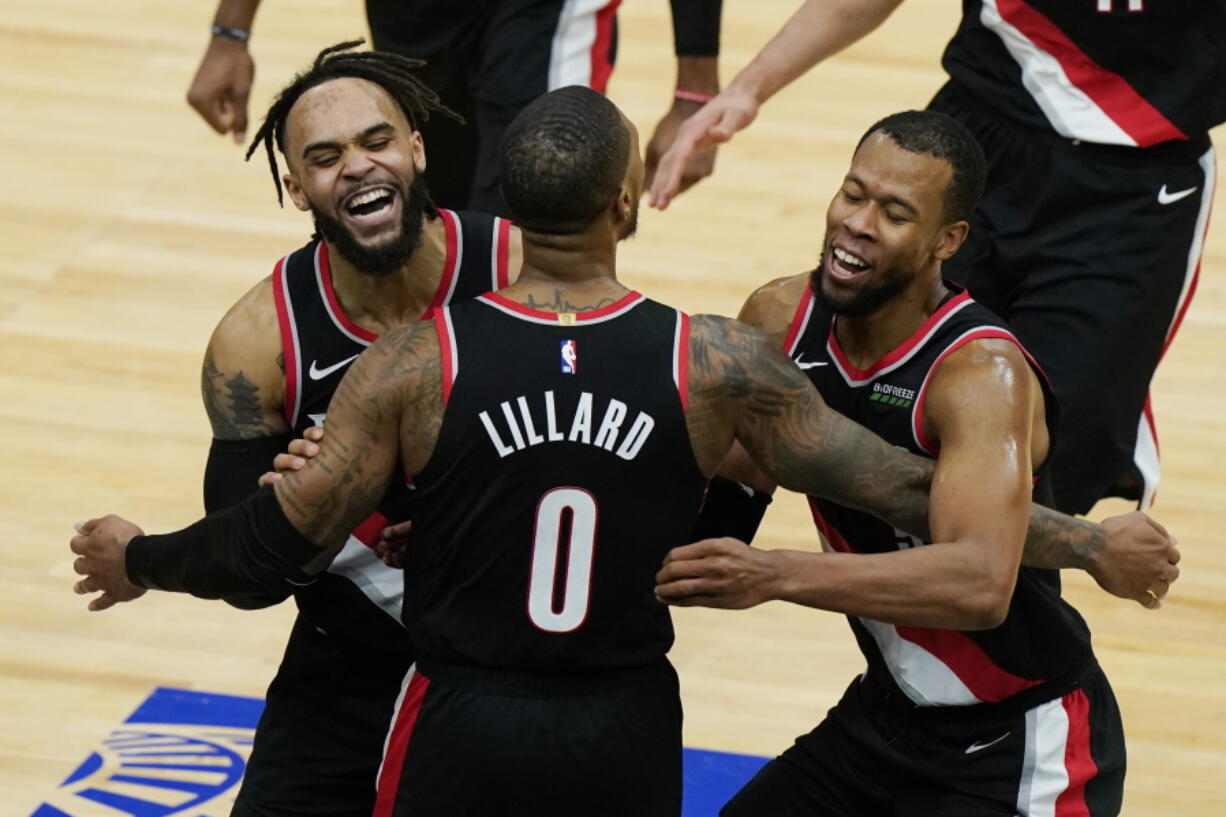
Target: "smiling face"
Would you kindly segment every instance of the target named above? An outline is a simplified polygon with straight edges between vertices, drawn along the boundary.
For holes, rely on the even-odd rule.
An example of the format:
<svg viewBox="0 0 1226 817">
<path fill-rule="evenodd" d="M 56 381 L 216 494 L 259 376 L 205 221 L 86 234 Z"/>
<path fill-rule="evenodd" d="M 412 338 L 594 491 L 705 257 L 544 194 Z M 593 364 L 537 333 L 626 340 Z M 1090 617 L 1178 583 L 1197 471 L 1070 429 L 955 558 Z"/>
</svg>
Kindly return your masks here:
<svg viewBox="0 0 1226 817">
<path fill-rule="evenodd" d="M 939 272 L 939 262 L 952 256 L 966 236 L 967 222 L 946 222 L 944 201 L 954 170 L 948 161 L 905 150 L 880 130 L 867 137 L 854 156 L 850 170 L 827 211 L 827 228 L 821 263 L 814 273 L 814 289 L 824 303 L 836 313 L 855 317 L 870 314 L 916 283 L 926 287 Z"/>
<path fill-rule="evenodd" d="M 319 232 L 359 271 L 373 275 L 385 275 L 405 265 L 420 242 L 423 213 L 430 202 L 420 175 L 425 169 L 424 143 L 390 95 L 375 83 L 351 77 L 327 81 L 304 92 L 291 109 L 286 122 L 285 151 L 290 172 L 284 177 L 285 188 L 298 208 L 313 213 Z"/>
</svg>

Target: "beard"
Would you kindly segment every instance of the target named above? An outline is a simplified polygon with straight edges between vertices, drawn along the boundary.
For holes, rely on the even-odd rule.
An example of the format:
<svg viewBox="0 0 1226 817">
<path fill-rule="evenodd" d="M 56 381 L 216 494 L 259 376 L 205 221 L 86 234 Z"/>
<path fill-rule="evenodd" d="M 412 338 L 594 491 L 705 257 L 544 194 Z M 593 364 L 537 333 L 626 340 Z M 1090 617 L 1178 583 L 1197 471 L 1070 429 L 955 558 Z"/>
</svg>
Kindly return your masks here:
<svg viewBox="0 0 1226 817">
<path fill-rule="evenodd" d="M 847 293 L 827 291 L 825 284 L 826 277 L 823 273 L 823 264 L 820 265 L 810 273 L 812 289 L 817 302 L 835 314 L 851 318 L 864 317 L 877 311 L 907 289 L 915 277 L 915 273 L 909 273 L 894 269 L 887 270 L 877 281 L 863 285 L 853 292 Z"/>
<path fill-rule="evenodd" d="M 326 214 L 311 204 L 316 230 L 331 246 L 361 274 L 377 277 L 387 276 L 404 267 L 420 246 L 425 212 L 434 210 L 423 175 L 417 173 L 411 182 L 404 202 L 399 232 L 396 236 L 374 246 L 362 244 L 341 221 Z"/>
</svg>

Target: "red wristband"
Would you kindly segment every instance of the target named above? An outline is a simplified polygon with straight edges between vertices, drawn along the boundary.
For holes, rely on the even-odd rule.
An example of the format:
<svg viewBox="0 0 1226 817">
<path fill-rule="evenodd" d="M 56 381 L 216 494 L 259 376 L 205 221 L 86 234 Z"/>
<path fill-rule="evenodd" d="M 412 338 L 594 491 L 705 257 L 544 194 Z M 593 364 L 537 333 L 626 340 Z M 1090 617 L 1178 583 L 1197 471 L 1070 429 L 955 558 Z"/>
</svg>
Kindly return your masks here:
<svg viewBox="0 0 1226 817">
<path fill-rule="evenodd" d="M 673 93 L 676 99 L 703 104 L 708 102 L 715 98 L 717 94 L 698 92 L 679 88 Z"/>
</svg>

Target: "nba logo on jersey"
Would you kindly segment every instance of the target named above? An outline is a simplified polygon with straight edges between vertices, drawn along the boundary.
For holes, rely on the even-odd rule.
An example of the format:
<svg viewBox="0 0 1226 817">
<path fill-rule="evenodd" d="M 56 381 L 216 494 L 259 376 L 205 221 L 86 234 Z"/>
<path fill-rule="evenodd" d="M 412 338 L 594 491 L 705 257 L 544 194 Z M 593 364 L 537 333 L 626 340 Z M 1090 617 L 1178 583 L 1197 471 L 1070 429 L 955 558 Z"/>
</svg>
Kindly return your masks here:
<svg viewBox="0 0 1226 817">
<path fill-rule="evenodd" d="M 577 374 L 577 343 L 573 340 L 565 340 L 561 342 L 561 369 L 562 373 L 571 374 Z"/>
</svg>

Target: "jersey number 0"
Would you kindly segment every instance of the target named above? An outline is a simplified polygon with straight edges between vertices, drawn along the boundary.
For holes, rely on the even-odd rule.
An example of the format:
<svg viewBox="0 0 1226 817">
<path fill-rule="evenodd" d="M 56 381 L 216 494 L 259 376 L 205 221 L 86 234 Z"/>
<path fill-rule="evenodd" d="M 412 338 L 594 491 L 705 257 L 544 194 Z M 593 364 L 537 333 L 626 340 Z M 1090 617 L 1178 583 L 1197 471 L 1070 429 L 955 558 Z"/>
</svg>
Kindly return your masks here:
<svg viewBox="0 0 1226 817">
<path fill-rule="evenodd" d="M 540 629 L 548 632 L 563 633 L 575 630 L 585 621 L 589 605 L 597 516 L 597 507 L 594 497 L 585 490 L 569 487 L 559 487 L 546 492 L 539 501 L 536 514 L 533 553 L 528 598 L 528 611 L 531 621 Z M 560 610 L 555 608 L 563 518 L 569 513 L 570 522 L 564 582 Z"/>
</svg>

